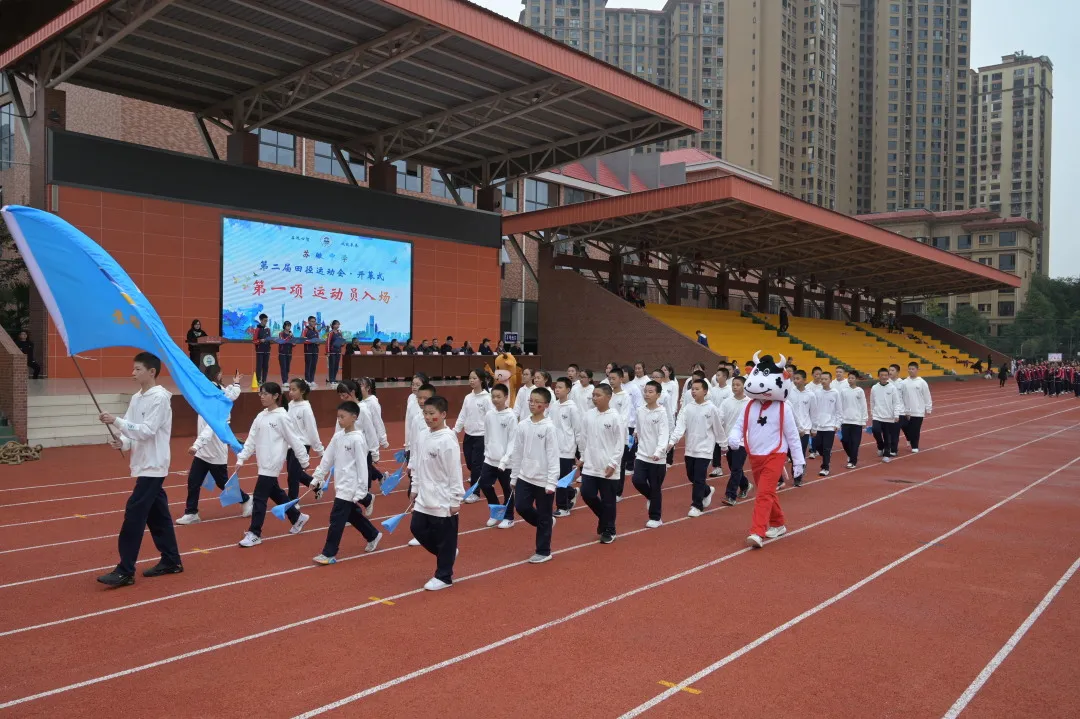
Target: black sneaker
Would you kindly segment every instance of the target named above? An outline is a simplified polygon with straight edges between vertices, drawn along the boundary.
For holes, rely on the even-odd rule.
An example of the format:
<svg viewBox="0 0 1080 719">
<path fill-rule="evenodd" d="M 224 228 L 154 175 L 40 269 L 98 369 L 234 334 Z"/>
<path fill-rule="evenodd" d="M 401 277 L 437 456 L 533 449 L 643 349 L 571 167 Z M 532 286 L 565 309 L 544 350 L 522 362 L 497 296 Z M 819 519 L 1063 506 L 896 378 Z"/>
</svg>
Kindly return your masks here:
<svg viewBox="0 0 1080 719">
<path fill-rule="evenodd" d="M 115 588 L 132 585 L 136 582 L 133 575 L 127 574 L 114 570 L 108 574 L 97 577 L 98 582 L 112 588 Z"/>
<path fill-rule="evenodd" d="M 184 571 L 182 564 L 168 564 L 162 561 L 150 568 L 146 569 L 143 573 L 143 577 L 151 578 L 168 574 L 178 574 Z"/>
<path fill-rule="evenodd" d="M 723 503 L 728 506 L 735 506 L 737 502 L 735 497 L 726 497 L 723 499 Z"/>
<path fill-rule="evenodd" d="M 601 534 L 599 542 L 602 544 L 609 544 L 615 541 L 616 535 L 610 532 L 605 532 Z"/>
<path fill-rule="evenodd" d="M 803 480 L 802 476 L 799 476 L 794 478 L 793 483 L 794 487 L 801 487 Z"/>
</svg>

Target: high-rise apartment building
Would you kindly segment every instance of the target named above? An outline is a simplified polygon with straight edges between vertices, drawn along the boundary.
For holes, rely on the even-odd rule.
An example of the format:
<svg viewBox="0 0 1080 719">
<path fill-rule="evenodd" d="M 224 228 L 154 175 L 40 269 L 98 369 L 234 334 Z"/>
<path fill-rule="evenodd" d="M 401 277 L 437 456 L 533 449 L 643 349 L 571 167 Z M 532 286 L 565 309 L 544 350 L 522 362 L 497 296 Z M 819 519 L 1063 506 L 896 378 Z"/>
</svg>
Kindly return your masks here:
<svg viewBox="0 0 1080 719">
<path fill-rule="evenodd" d="M 522 0 L 523 8 L 519 16 L 519 22 L 539 32 L 601 59 L 605 59 L 605 7 L 607 0 Z"/>
<path fill-rule="evenodd" d="M 1034 57 L 1018 52 L 1002 57 L 1002 63 L 983 67 L 972 73 L 972 112 L 969 203 L 972 207 L 986 208 L 1004 216 L 1028 218 L 1042 226 L 1043 232 L 1036 246 L 1034 271 L 1041 274 L 1049 273 L 1049 247 L 1051 136 L 1053 89 L 1053 65 L 1046 56 Z"/>
</svg>

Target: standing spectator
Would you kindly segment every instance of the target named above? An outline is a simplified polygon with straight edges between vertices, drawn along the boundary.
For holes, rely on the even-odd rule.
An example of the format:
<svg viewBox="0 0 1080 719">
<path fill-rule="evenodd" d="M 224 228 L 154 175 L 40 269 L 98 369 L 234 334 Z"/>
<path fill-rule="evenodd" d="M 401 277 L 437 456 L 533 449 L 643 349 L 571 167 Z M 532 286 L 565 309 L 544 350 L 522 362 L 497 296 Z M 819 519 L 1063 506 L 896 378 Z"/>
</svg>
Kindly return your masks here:
<svg viewBox="0 0 1080 719">
<path fill-rule="evenodd" d="M 189 356 L 192 362 L 198 365 L 199 361 L 198 341 L 200 337 L 208 336 L 207 334 L 201 327 L 201 323 L 199 319 L 194 319 L 187 334 L 186 341 L 189 348 Z"/>
<path fill-rule="evenodd" d="M 779 331 L 783 333 L 787 333 L 789 326 L 789 317 L 787 309 L 782 306 L 779 311 Z"/>
<path fill-rule="evenodd" d="M 27 367 L 33 372 L 32 379 L 39 379 L 41 372 L 41 367 L 34 359 L 34 344 L 29 338 L 27 331 L 23 330 L 18 333 L 16 341 L 16 345 L 26 355 L 27 363 Z"/>
</svg>

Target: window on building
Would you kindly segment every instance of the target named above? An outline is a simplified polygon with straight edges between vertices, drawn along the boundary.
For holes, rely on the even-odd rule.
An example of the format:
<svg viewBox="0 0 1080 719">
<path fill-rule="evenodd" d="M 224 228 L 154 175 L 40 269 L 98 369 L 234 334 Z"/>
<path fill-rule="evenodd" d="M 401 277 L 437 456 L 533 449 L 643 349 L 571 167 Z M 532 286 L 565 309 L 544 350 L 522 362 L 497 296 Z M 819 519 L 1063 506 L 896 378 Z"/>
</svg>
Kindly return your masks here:
<svg viewBox="0 0 1080 719">
<path fill-rule="evenodd" d="M 579 203 L 593 199 L 593 194 L 580 189 L 569 187 L 563 188 L 564 200 L 563 204 L 567 205 Z"/>
<path fill-rule="evenodd" d="M 971 249 L 971 235 L 961 235 L 957 237 L 957 250 L 967 250 Z"/>
<path fill-rule="evenodd" d="M 999 246 L 1004 247 L 1015 247 L 1017 243 L 1016 231 L 1004 231 L 999 233 Z"/>
<path fill-rule="evenodd" d="M 998 268 L 1003 271 L 1016 271 L 1016 256 L 1013 252 L 1008 254 L 1000 254 L 998 257 Z"/>
<path fill-rule="evenodd" d="M 991 310 L 991 305 L 988 303 L 979 303 L 978 306 L 978 311 L 981 313 L 989 313 Z"/>
<path fill-rule="evenodd" d="M 518 186 L 516 182 L 509 182 L 502 186 L 503 195 L 502 208 L 508 211 L 518 211 Z"/>
<path fill-rule="evenodd" d="M 315 172 L 338 177 L 346 177 L 345 173 L 333 152 L 332 146 L 328 143 L 316 141 L 315 146 Z M 362 161 L 357 162 L 352 159 L 347 151 L 341 151 L 357 182 L 366 180 L 366 164 Z"/>
<path fill-rule="evenodd" d="M 978 245 L 988 245 L 992 244 L 993 240 L 993 235 L 989 234 L 980 234 L 978 240 Z"/>
<path fill-rule="evenodd" d="M 1011 317 L 1015 315 L 1015 301 L 998 301 L 998 316 L 1003 317 Z"/>
<path fill-rule="evenodd" d="M 932 244 L 935 248 L 946 250 L 950 249 L 950 236 L 936 236 L 938 237 L 933 237 Z"/>
<path fill-rule="evenodd" d="M 990 257 L 980 257 L 977 261 L 981 264 L 988 266 L 993 266 L 993 259 Z"/>
<path fill-rule="evenodd" d="M 549 183 L 529 178 L 525 180 L 525 199 L 524 207 L 525 211 L 532 211 L 558 205 L 558 188 Z"/>
<path fill-rule="evenodd" d="M 393 163 L 397 171 L 397 188 L 415 192 L 423 192 L 423 167 L 418 163 L 406 160 L 398 160 Z"/>
<path fill-rule="evenodd" d="M 14 158 L 14 132 L 15 128 L 14 121 L 13 104 L 9 103 L 0 108 L 0 171 L 11 169 Z"/>
<path fill-rule="evenodd" d="M 431 175 L 431 194 L 435 196 L 453 200 L 453 196 L 446 184 L 443 181 L 439 172 L 433 169 Z M 457 187 L 458 194 L 463 203 L 469 204 L 475 202 L 475 195 L 472 187 Z"/>
<path fill-rule="evenodd" d="M 295 167 L 295 135 L 270 130 L 263 128 L 258 131 L 260 143 L 259 156 L 260 162 Z"/>
</svg>

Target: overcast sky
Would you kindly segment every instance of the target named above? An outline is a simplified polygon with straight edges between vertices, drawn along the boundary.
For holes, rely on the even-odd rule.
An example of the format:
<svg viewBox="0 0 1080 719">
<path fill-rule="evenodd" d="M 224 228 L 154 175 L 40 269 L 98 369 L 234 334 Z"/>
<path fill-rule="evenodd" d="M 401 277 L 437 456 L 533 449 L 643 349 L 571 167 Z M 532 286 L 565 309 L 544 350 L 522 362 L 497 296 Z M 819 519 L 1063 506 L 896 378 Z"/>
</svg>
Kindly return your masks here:
<svg viewBox="0 0 1080 719">
<path fill-rule="evenodd" d="M 1072 135 L 1066 130 L 1080 114 L 1080 79 L 1077 75 L 1080 50 L 1075 31 L 1080 23 L 1080 0 L 972 0 L 972 68 L 997 63 L 1002 55 L 1021 50 L 1032 56 L 1047 55 L 1054 64 L 1054 124 L 1056 128 L 1052 140 L 1052 173 L 1050 274 L 1055 277 L 1080 276 L 1080 241 L 1073 233 L 1080 223 L 1080 201 L 1071 197 L 1071 190 L 1080 184 L 1080 135 Z M 472 0 L 483 6 L 517 20 L 522 8 L 521 0 Z M 665 0 L 610 0 L 607 6 L 659 9 L 665 4 Z"/>
</svg>

